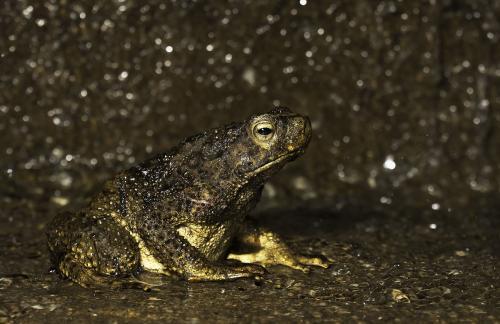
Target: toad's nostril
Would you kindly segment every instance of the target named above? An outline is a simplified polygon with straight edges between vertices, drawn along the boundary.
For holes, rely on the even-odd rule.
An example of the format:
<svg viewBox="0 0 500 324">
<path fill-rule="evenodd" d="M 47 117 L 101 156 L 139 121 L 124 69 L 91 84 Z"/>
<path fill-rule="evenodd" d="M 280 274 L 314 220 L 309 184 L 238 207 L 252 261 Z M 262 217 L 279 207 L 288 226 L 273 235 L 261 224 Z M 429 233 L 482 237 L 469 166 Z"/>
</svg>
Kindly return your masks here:
<svg viewBox="0 0 500 324">
<path fill-rule="evenodd" d="M 311 124 L 309 119 L 307 118 L 305 119 L 304 120 L 304 131 L 306 134 L 311 132 L 312 128 L 311 130 Z"/>
<path fill-rule="evenodd" d="M 311 125 L 310 120 L 306 117 L 296 117 L 295 124 L 297 126 L 297 130 L 301 131 L 302 133 L 306 135 L 310 134 L 311 130 Z"/>
</svg>

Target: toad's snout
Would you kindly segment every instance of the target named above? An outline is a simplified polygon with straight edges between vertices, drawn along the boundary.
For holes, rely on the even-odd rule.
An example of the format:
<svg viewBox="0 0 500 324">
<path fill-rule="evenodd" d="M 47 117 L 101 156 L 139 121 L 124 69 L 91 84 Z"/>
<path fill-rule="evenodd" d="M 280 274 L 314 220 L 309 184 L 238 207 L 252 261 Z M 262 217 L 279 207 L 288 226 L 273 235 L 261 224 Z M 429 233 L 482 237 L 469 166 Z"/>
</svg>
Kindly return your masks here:
<svg viewBox="0 0 500 324">
<path fill-rule="evenodd" d="M 307 140 L 306 144 L 308 144 L 311 138 L 312 132 L 312 128 L 310 120 L 308 117 L 303 117 L 303 130 L 305 137 L 306 135 Z"/>
<path fill-rule="evenodd" d="M 311 138 L 312 130 L 310 121 L 308 117 L 298 115 L 298 116 L 291 117 L 289 122 L 288 137 L 290 140 L 287 146 L 287 150 L 290 152 L 306 148 Z"/>
</svg>

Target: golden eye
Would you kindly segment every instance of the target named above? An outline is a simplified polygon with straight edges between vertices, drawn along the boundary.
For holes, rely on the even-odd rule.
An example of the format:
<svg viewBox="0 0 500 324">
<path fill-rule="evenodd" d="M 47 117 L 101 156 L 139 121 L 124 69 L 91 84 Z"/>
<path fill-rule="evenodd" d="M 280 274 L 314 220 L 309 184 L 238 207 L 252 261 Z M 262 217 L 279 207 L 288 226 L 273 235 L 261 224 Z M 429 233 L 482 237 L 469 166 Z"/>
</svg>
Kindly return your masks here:
<svg viewBox="0 0 500 324">
<path fill-rule="evenodd" d="M 272 138 L 274 134 L 274 126 L 272 123 L 268 122 L 260 122 L 254 126 L 253 131 L 254 136 L 260 140 L 268 140 Z"/>
</svg>

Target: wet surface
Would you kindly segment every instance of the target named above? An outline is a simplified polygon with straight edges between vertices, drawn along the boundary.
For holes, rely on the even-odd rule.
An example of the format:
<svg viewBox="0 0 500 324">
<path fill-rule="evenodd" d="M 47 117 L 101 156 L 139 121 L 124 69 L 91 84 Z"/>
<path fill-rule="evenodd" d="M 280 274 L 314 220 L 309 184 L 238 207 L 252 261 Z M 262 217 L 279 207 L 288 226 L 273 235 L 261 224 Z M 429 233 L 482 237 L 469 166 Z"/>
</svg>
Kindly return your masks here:
<svg viewBox="0 0 500 324">
<path fill-rule="evenodd" d="M 305 254 L 321 253 L 334 259 L 334 264 L 329 270 L 313 269 L 309 275 L 283 267 L 273 267 L 262 281 L 244 280 L 225 283 L 189 283 L 172 281 L 150 291 L 85 289 L 67 281 L 60 280 L 57 275 L 48 273 L 48 255 L 45 247 L 44 222 L 33 216 L 40 213 L 50 215 L 55 210 L 46 210 L 45 204 L 26 201 L 4 201 L 0 219 L 0 322 L 12 323 L 43 322 L 50 318 L 51 322 L 71 320 L 75 322 L 101 321 L 110 322 L 157 320 L 173 320 L 185 322 L 226 320 L 268 322 L 273 320 L 336 321 L 438 321 L 481 321 L 492 322 L 500 320 L 500 277 L 499 266 L 500 236 L 497 229 L 500 225 L 498 216 L 485 213 L 463 214 L 461 223 L 453 220 L 458 216 L 440 212 L 423 212 L 416 210 L 400 210 L 386 215 L 379 211 L 347 208 L 335 211 L 327 209 L 262 210 L 257 214 L 259 221 L 285 236 L 295 249 Z M 16 222 L 8 221 L 14 214 L 17 218 Z"/>
</svg>

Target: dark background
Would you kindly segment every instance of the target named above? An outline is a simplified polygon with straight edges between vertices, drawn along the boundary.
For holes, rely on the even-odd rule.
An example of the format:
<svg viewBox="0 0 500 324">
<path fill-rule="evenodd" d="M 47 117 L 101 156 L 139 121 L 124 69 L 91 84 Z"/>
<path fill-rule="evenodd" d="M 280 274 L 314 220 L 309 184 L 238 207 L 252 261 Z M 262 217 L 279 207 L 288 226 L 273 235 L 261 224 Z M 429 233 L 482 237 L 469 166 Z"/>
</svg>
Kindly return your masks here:
<svg viewBox="0 0 500 324">
<path fill-rule="evenodd" d="M 89 195 L 114 173 L 166 149 L 188 135 L 282 105 L 310 116 L 314 131 L 313 141 L 306 155 L 279 175 L 266 190 L 267 203 L 295 201 L 334 206 L 363 204 L 373 207 L 414 206 L 425 209 L 453 211 L 457 208 L 493 205 L 497 199 L 500 179 L 499 173 L 500 71 L 500 1 L 405 1 L 308 1 L 241 1 L 214 2 L 196 1 L 2 1 L 0 25 L 0 192 L 10 196 L 29 195 L 63 204 Z"/>
</svg>

